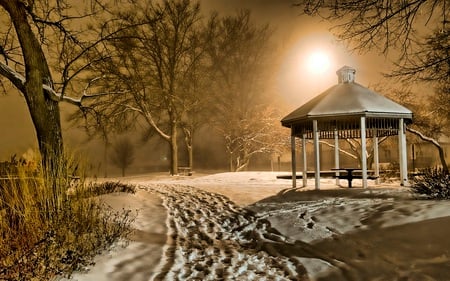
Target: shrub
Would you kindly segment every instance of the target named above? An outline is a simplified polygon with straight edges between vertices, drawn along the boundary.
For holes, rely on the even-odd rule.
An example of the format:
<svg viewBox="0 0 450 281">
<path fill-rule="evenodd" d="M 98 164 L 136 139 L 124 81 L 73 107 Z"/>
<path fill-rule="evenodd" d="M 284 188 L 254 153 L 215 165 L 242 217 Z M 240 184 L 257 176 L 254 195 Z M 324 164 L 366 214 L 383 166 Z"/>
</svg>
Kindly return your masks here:
<svg viewBox="0 0 450 281">
<path fill-rule="evenodd" d="M 59 179 L 56 186 L 49 187 L 45 183 L 43 171 L 29 170 L 19 167 L 17 174 L 1 182 L 0 195 L 0 280 L 48 280 L 59 274 L 70 275 L 72 271 L 79 269 L 89 264 L 93 257 L 101 251 L 109 247 L 113 242 L 122 237 L 126 237 L 131 231 L 131 224 L 134 218 L 130 211 L 126 210 L 118 212 L 112 210 L 97 198 L 76 193 L 69 196 L 68 191 L 70 179 Z M 71 167 L 64 162 L 63 167 Z"/>
<path fill-rule="evenodd" d="M 433 199 L 450 199 L 450 174 L 443 171 L 443 169 L 435 168 L 428 169 L 422 170 L 418 176 L 414 178 L 414 182 L 412 186 L 413 191 L 418 194 L 424 195 L 428 198 Z"/>
<path fill-rule="evenodd" d="M 134 194 L 136 191 L 136 186 L 119 182 L 107 181 L 100 183 L 90 183 L 85 186 L 79 186 L 75 188 L 75 192 L 81 197 L 88 197 L 111 193 L 120 192 L 130 193 Z"/>
</svg>

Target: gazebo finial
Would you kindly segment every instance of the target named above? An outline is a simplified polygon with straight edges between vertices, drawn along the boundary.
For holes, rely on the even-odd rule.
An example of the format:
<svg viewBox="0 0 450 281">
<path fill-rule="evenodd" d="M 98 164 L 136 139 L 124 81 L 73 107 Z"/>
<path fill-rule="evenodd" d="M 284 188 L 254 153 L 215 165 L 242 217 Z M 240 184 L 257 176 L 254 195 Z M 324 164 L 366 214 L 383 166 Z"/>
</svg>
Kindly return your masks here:
<svg viewBox="0 0 450 281">
<path fill-rule="evenodd" d="M 338 76 L 338 82 L 339 84 L 346 83 L 351 83 L 355 82 L 355 75 L 356 71 L 354 68 L 347 66 L 343 66 L 343 67 L 336 71 L 336 73 Z"/>
</svg>

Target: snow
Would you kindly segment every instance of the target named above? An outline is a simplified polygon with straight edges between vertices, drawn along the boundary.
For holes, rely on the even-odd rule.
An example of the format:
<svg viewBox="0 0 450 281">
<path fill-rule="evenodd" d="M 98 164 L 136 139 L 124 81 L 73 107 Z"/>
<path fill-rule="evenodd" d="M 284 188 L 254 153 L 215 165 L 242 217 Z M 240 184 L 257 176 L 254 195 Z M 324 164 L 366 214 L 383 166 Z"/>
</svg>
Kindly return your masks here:
<svg viewBox="0 0 450 281">
<path fill-rule="evenodd" d="M 334 179 L 321 179 L 321 191 L 314 190 L 314 180 L 308 180 L 308 187 L 292 189 L 290 180 L 277 179 L 275 172 L 241 172 L 204 175 L 170 177 L 162 174 L 145 175 L 120 179 L 140 186 L 137 194 L 111 194 L 103 197 L 115 209 L 138 210 L 134 234 L 124 247 L 117 246 L 112 250 L 97 257 L 94 266 L 86 272 L 78 272 L 73 275 L 72 280 L 376 280 L 445 280 L 440 277 L 450 276 L 450 201 L 415 200 L 407 188 L 399 187 L 397 183 L 379 185 L 369 182 L 369 189 L 360 189 L 361 183 L 355 180 L 352 189 L 337 187 Z"/>
</svg>

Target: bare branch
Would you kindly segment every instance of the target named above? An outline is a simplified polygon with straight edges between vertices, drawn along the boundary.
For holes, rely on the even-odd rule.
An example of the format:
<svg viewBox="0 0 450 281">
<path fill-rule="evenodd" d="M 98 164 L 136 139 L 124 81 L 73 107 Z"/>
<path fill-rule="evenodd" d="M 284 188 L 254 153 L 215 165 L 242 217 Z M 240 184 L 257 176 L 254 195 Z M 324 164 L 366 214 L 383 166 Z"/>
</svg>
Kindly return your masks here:
<svg viewBox="0 0 450 281">
<path fill-rule="evenodd" d="M 340 148 L 337 150 L 342 153 L 354 159 L 358 159 L 359 158 L 355 155 Z M 319 139 L 319 142 L 333 148 L 335 148 L 335 145 L 333 144 L 328 143 L 327 141 L 322 141 L 324 140 L 320 141 Z"/>
<path fill-rule="evenodd" d="M 449 173 L 449 169 L 447 163 L 446 164 L 445 154 L 443 149 L 439 142 L 434 139 L 424 135 L 424 134 L 419 131 L 414 129 L 407 126 L 406 129 L 408 131 L 418 136 L 423 140 L 432 143 L 438 150 L 439 156 L 441 161 L 444 172 Z"/>
<path fill-rule="evenodd" d="M 448 0 L 419 0 L 401 1 L 381 0 L 377 1 L 371 0 L 323 0 L 319 1 L 309 0 L 298 0 L 294 6 L 303 8 L 302 14 L 320 17 L 333 23 L 333 30 L 339 39 L 346 41 L 352 49 L 363 53 L 375 49 L 386 56 L 389 54 L 391 59 L 397 67 L 394 76 L 436 82 L 435 74 L 448 78 L 448 24 L 449 10 L 447 6 Z M 431 46 L 432 42 L 426 42 L 427 38 L 438 37 L 429 35 L 437 32 L 441 34 L 442 42 L 441 46 L 437 45 Z"/>
<path fill-rule="evenodd" d="M 0 61 L 0 75 L 1 75 L 5 77 L 10 81 L 11 81 L 13 85 L 17 87 L 21 92 L 25 92 L 25 81 L 26 81 L 25 77 L 20 74 L 7 65 Z"/>
</svg>

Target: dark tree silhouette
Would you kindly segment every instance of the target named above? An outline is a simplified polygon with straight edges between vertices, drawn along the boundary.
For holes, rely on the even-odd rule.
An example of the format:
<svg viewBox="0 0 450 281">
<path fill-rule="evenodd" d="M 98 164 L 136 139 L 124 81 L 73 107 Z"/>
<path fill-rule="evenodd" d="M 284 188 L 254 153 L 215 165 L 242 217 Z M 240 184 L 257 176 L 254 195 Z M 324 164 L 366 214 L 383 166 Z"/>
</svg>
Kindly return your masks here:
<svg viewBox="0 0 450 281">
<path fill-rule="evenodd" d="M 45 170 L 53 172 L 48 179 L 58 176 L 58 167 L 62 162 L 63 146 L 58 101 L 54 99 L 52 92 L 53 88 L 53 81 L 49 67 L 44 53 L 35 30 L 31 24 L 30 6 L 29 8 L 24 1 L 0 0 L 0 6 L 4 9 L 1 11 L 3 16 L 8 16 L 11 24 L 9 27 L 9 33 L 15 32 L 22 55 L 22 57 L 16 62 L 20 65 L 23 72 L 19 73 L 8 65 L 9 57 L 12 57 L 2 45 L 1 52 L 5 62 L 0 62 L 0 74 L 7 78 L 24 96 L 36 131 L 39 147 L 42 154 L 43 163 L 46 168 Z"/>
<path fill-rule="evenodd" d="M 135 158 L 134 159 L 135 150 L 134 146 L 131 141 L 127 138 L 123 138 L 119 140 L 112 146 L 112 150 L 111 161 L 114 165 L 121 169 L 122 175 L 122 177 L 125 176 L 126 169 L 132 164 Z"/>
<path fill-rule="evenodd" d="M 117 37 L 112 38 L 104 45 L 111 57 L 97 65 L 97 76 L 101 77 L 93 86 L 101 89 L 109 94 L 91 104 L 92 111 L 88 110 L 94 122 L 101 119 L 123 126 L 133 126 L 139 122 L 145 130 L 147 135 L 156 135 L 169 144 L 170 152 L 170 170 L 172 175 L 177 174 L 178 169 L 179 130 L 181 126 L 185 130 L 187 138 L 192 139 L 192 130 L 188 132 L 188 124 L 193 125 L 185 118 L 198 104 L 198 87 L 191 82 L 200 80 L 197 72 L 202 55 L 200 9 L 198 3 L 187 0 L 176 0 L 149 4 L 145 1 L 133 1 L 131 5 L 124 8 L 117 12 L 115 20 L 104 26 L 113 30 L 122 29 Z M 187 143 L 192 146 L 192 140 Z"/>
<path fill-rule="evenodd" d="M 81 80 L 77 78 L 81 73 L 89 70 L 92 62 L 103 59 L 99 46 L 102 40 L 87 23 L 94 15 L 106 11 L 106 6 L 101 4 L 99 0 L 89 2 L 78 3 L 76 7 L 72 6 L 66 1 L 40 1 L 0 0 L 0 75 L 11 83 L 25 98 L 36 133 L 46 178 L 52 183 L 64 173 L 63 144 L 60 121 L 59 102 L 65 101 L 79 106 L 85 97 L 80 89 Z M 83 5 L 87 5 L 86 9 L 78 9 Z M 6 81 L 0 78 L 0 83 Z M 72 96 L 67 95 L 69 91 Z"/>
<path fill-rule="evenodd" d="M 269 60 L 268 59 L 270 31 L 267 25 L 261 26 L 254 24 L 251 20 L 250 11 L 240 11 L 235 15 L 222 18 L 213 15 L 209 23 L 210 38 L 207 52 L 211 62 L 210 76 L 212 97 L 210 105 L 213 111 L 212 118 L 215 126 L 224 139 L 227 154 L 231 171 L 239 171 L 247 167 L 252 156 L 257 153 L 268 152 L 271 148 L 270 140 L 275 117 L 274 110 L 269 105 L 265 83 L 268 79 Z"/>
</svg>

